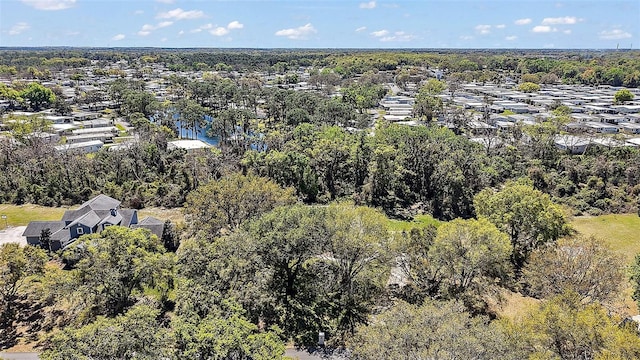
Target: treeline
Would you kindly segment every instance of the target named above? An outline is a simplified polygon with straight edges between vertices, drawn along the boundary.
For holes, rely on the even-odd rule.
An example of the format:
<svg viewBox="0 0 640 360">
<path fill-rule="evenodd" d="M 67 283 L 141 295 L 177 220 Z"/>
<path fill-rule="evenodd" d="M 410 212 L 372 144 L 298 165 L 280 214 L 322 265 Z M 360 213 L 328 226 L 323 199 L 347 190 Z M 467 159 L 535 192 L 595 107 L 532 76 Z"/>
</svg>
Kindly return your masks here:
<svg viewBox="0 0 640 360">
<path fill-rule="evenodd" d="M 385 71 L 396 72 L 412 67 L 437 68 L 464 79 L 485 82 L 518 78 L 524 75 L 534 75 L 542 82 L 559 82 L 569 84 L 602 85 L 640 87 L 640 63 L 636 51 L 582 52 L 543 50 L 527 52 L 515 51 L 476 52 L 415 50 L 410 52 L 394 50 L 387 51 L 375 50 L 235 50 L 231 49 L 206 51 L 188 49 L 179 51 L 131 49 L 120 51 L 104 49 L 90 50 L 76 49 L 69 51 L 43 50 L 9 50 L 0 52 L 0 74 L 11 75 L 26 71 L 30 68 L 47 73 L 54 70 L 72 69 L 89 65 L 91 60 L 97 60 L 101 67 L 120 60 L 126 60 L 132 65 L 142 66 L 153 63 L 160 63 L 175 71 L 213 70 L 222 71 L 261 71 L 275 73 L 282 73 L 302 67 L 325 68 L 332 69 L 345 79 L 371 71 Z"/>
</svg>

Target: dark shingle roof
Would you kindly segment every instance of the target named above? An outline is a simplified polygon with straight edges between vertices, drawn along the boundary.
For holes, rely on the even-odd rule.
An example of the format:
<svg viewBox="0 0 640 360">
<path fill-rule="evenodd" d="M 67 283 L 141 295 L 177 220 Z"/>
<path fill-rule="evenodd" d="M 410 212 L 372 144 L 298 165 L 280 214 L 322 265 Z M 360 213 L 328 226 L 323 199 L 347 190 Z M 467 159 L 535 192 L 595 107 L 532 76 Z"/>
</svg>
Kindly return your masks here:
<svg viewBox="0 0 640 360">
<path fill-rule="evenodd" d="M 91 208 L 91 210 L 102 210 L 117 209 L 120 205 L 121 202 L 106 195 L 101 194 L 87 201 L 81 205 L 81 208 L 87 206 Z"/>
<path fill-rule="evenodd" d="M 31 221 L 28 225 L 22 235 L 26 237 L 39 237 L 43 229 L 49 228 L 52 235 L 65 227 L 65 221 Z"/>
<path fill-rule="evenodd" d="M 163 221 L 153 217 L 146 217 L 137 224 L 130 226 L 133 228 L 145 228 L 149 230 L 159 238 L 161 238 L 163 233 L 164 227 L 164 223 Z"/>
<path fill-rule="evenodd" d="M 137 212 L 137 210 L 129 209 L 120 209 L 119 212 L 122 217 L 122 221 L 120 225 L 126 227 L 127 227 L 131 226 L 131 222 L 133 217 Z"/>
<path fill-rule="evenodd" d="M 92 228 L 98 224 L 101 220 L 96 214 L 96 213 L 92 211 L 78 218 L 72 222 L 67 226 L 71 227 L 80 224 L 84 225 L 90 228 Z"/>
</svg>

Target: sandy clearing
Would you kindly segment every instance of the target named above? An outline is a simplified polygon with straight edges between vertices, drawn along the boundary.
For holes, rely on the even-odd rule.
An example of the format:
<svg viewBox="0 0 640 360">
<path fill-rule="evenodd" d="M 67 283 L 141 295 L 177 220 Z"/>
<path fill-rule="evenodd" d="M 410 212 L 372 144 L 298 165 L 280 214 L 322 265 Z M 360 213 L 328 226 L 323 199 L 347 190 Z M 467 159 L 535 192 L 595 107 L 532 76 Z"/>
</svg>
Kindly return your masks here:
<svg viewBox="0 0 640 360">
<path fill-rule="evenodd" d="M 18 226 L 16 227 L 10 227 L 4 230 L 0 231 L 0 245 L 6 243 L 19 243 L 20 245 L 27 246 L 26 238 L 22 236 L 22 234 L 26 228 L 26 226 Z"/>
</svg>

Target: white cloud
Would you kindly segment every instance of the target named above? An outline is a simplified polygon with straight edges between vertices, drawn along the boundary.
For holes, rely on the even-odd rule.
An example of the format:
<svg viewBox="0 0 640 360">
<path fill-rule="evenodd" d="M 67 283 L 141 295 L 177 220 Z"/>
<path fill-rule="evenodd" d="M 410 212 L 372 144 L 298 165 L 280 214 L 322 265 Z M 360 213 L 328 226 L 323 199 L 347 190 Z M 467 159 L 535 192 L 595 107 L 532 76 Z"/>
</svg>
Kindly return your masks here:
<svg viewBox="0 0 640 360">
<path fill-rule="evenodd" d="M 179 36 L 184 35 L 185 31 L 184 30 L 180 30 L 178 33 L 178 35 L 181 35 Z"/>
<path fill-rule="evenodd" d="M 225 27 L 214 25 L 210 23 L 203 25 L 198 28 L 194 29 L 189 32 L 194 33 L 198 33 L 204 30 L 208 30 L 211 35 L 218 36 L 223 36 L 229 34 L 231 30 L 235 30 L 244 28 L 243 24 L 237 21 L 232 21 Z"/>
<path fill-rule="evenodd" d="M 407 32 L 402 31 L 398 31 L 393 33 L 393 35 L 389 36 L 384 36 L 380 38 L 381 43 L 382 42 L 407 42 L 412 40 L 416 38 L 414 35 L 406 33 Z"/>
<path fill-rule="evenodd" d="M 532 30 L 532 32 L 537 33 L 545 33 L 554 32 L 558 30 L 549 26 L 543 25 L 537 25 L 539 26 L 535 26 Z"/>
<path fill-rule="evenodd" d="M 514 35 L 510 36 L 505 37 L 505 40 L 510 41 L 518 40 L 517 39 L 518 37 Z"/>
<path fill-rule="evenodd" d="M 494 26 L 496 27 L 494 28 L 499 29 L 503 29 L 507 26 L 504 24 L 499 24 Z"/>
<path fill-rule="evenodd" d="M 77 0 L 22 0 L 22 2 L 36 9 L 41 10 L 47 10 L 51 11 L 68 9 L 74 6 Z"/>
<path fill-rule="evenodd" d="M 290 39 L 297 40 L 302 40 L 306 39 L 311 35 L 317 33 L 317 30 L 313 27 L 311 23 L 307 23 L 306 25 L 296 28 L 284 29 L 280 30 L 275 33 L 276 36 L 284 36 Z"/>
<path fill-rule="evenodd" d="M 387 30 L 378 30 L 380 31 L 375 31 L 371 33 L 372 36 L 377 37 L 383 37 L 388 35 L 389 33 L 389 31 Z"/>
<path fill-rule="evenodd" d="M 531 23 L 532 21 L 532 19 L 528 18 L 522 18 L 524 19 L 519 19 L 514 21 L 514 24 L 519 25 L 526 25 Z"/>
<path fill-rule="evenodd" d="M 140 15 L 144 14 L 144 11 L 142 10 L 136 10 L 135 12 L 134 10 L 134 15 Z"/>
<path fill-rule="evenodd" d="M 584 20 L 575 17 L 569 16 L 565 16 L 567 17 L 548 18 L 544 18 L 542 22 L 542 25 L 572 25 L 577 23 L 578 22 Z"/>
<path fill-rule="evenodd" d="M 461 38 L 459 39 L 464 40 L 470 40 L 474 39 L 474 37 L 469 35 L 464 35 L 459 37 Z"/>
<path fill-rule="evenodd" d="M 476 26 L 475 29 L 479 34 L 484 35 L 488 34 L 490 33 L 491 25 L 485 25 L 481 24 Z"/>
<path fill-rule="evenodd" d="M 204 12 L 199 10 L 186 11 L 180 8 L 176 8 L 176 9 L 161 13 L 157 14 L 157 18 L 162 19 L 171 19 L 180 20 L 195 19 L 204 17 Z"/>
<path fill-rule="evenodd" d="M 190 31 L 192 33 L 198 33 L 203 31 L 204 30 L 209 30 L 214 29 L 215 26 L 213 24 L 209 23 L 208 23 Z"/>
<path fill-rule="evenodd" d="M 616 40 L 630 38 L 632 37 L 632 34 L 624 31 L 620 29 L 614 29 L 612 30 L 605 30 L 598 33 L 600 39 L 607 40 Z"/>
<path fill-rule="evenodd" d="M 159 23 L 155 25 L 147 24 L 143 25 L 141 29 L 137 34 L 141 36 L 148 36 L 153 31 L 162 28 L 167 27 L 172 25 L 174 23 L 171 21 L 165 21 Z"/>
<path fill-rule="evenodd" d="M 114 41 L 119 41 L 125 39 L 126 36 L 123 34 L 118 34 L 114 36 L 110 39 Z"/>
<path fill-rule="evenodd" d="M 156 0 L 157 2 L 167 4 L 171 4 L 175 3 L 175 0 Z"/>
<path fill-rule="evenodd" d="M 372 9 L 376 8 L 376 1 L 370 1 L 368 2 L 359 4 L 359 8 L 364 9 Z"/>
<path fill-rule="evenodd" d="M 570 29 L 565 29 L 567 30 L 563 30 L 563 33 L 568 35 L 572 33 L 572 30 Z"/>
<path fill-rule="evenodd" d="M 244 26 L 243 24 L 237 21 L 232 21 L 227 25 L 227 29 L 230 30 L 238 29 L 242 29 Z"/>
<path fill-rule="evenodd" d="M 361 32 L 366 30 L 368 28 L 365 26 L 363 26 L 358 28 L 354 31 L 358 32 Z"/>
<path fill-rule="evenodd" d="M 228 34 L 229 32 L 229 30 L 227 28 L 223 27 L 217 27 L 211 30 L 210 29 L 210 34 L 214 35 L 215 36 L 223 36 Z"/>
<path fill-rule="evenodd" d="M 9 35 L 18 35 L 27 30 L 30 29 L 30 25 L 28 23 L 24 22 L 20 22 L 16 24 L 9 30 Z"/>
</svg>

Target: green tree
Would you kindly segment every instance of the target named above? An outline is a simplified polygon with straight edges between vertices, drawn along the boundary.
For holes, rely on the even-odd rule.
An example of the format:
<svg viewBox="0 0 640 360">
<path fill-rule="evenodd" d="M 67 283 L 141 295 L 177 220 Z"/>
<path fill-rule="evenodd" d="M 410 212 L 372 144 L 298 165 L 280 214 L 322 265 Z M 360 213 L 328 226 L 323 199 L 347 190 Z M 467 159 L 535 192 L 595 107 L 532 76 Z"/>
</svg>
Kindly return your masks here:
<svg viewBox="0 0 640 360">
<path fill-rule="evenodd" d="M 321 256 L 323 281 L 326 287 L 325 296 L 332 310 L 331 318 L 335 319 L 334 334 L 338 336 L 338 342 L 343 341 L 355 331 L 356 326 L 367 322 L 367 317 L 388 279 L 390 267 L 388 255 L 390 251 L 389 236 L 386 224 L 386 217 L 376 210 L 366 207 L 356 207 L 345 204 L 339 204 L 328 207 L 327 227 L 331 235 L 329 251 Z"/>
<path fill-rule="evenodd" d="M 257 270 L 265 279 L 265 290 L 273 300 L 268 302 L 270 309 L 265 312 L 273 315 L 274 319 L 268 319 L 268 323 L 275 323 L 283 329 L 286 336 L 304 342 L 314 338 L 322 324 L 322 314 L 315 313 L 313 304 L 317 302 L 317 290 L 313 283 L 318 281 L 312 265 L 320 254 L 325 253 L 329 248 L 329 234 L 326 222 L 326 212 L 324 208 L 296 205 L 292 206 L 279 207 L 247 224 L 247 240 L 255 243 L 255 250 L 259 263 Z"/>
<path fill-rule="evenodd" d="M 43 249 L 49 253 L 50 251 L 51 253 L 51 242 L 50 244 L 51 238 L 51 232 L 50 228 L 45 228 L 41 230 L 40 239 L 40 245 Z"/>
<path fill-rule="evenodd" d="M 394 254 L 397 258 L 402 260 L 397 262 L 401 272 L 405 278 L 406 283 L 399 290 L 400 297 L 404 300 L 413 304 L 422 304 L 426 298 L 436 297 L 439 290 L 439 282 L 440 276 L 435 267 L 430 264 L 429 252 L 437 233 L 437 227 L 433 224 L 423 229 L 417 228 L 413 228 L 394 239 Z"/>
<path fill-rule="evenodd" d="M 163 230 L 161 240 L 165 248 L 169 251 L 175 252 L 178 248 L 180 243 L 179 235 L 177 232 L 175 224 L 170 220 L 167 219 L 163 225 Z"/>
<path fill-rule="evenodd" d="M 518 86 L 518 90 L 525 93 L 529 93 L 536 92 L 540 90 L 540 86 L 538 84 L 531 82 L 524 82 Z"/>
<path fill-rule="evenodd" d="M 192 138 L 198 139 L 199 130 L 205 125 L 204 118 L 206 112 L 205 108 L 193 100 L 187 99 L 180 99 L 176 104 L 176 110 L 179 115 L 181 127 L 191 131 Z M 182 137 L 182 130 L 178 136 Z"/>
<path fill-rule="evenodd" d="M 195 359 L 199 360 L 218 359 L 261 360 L 282 359 L 285 348 L 276 331 L 259 331 L 257 326 L 248 321 L 236 311 L 227 316 L 209 316 L 197 322 L 187 321 L 181 318 L 175 319 L 172 325 L 174 330 L 175 344 L 174 355 L 176 359 Z"/>
<path fill-rule="evenodd" d="M 634 96 L 633 92 L 632 94 L 628 89 L 622 89 L 617 91 L 614 95 L 614 99 L 616 103 L 622 103 L 627 102 L 633 100 Z"/>
<path fill-rule="evenodd" d="M 594 238 L 575 237 L 577 238 L 561 239 L 556 243 L 552 243 L 534 250 L 523 270 L 523 278 L 529 292 L 536 297 L 548 298 L 566 291 L 574 292 L 582 297 L 583 303 L 588 302 L 608 303 L 614 300 L 619 296 L 624 276 L 624 270 L 621 256 L 613 252 L 601 241 Z"/>
<path fill-rule="evenodd" d="M 572 292 L 568 292 L 554 297 L 543 303 L 531 311 L 518 323 L 514 323 L 506 319 L 501 320 L 501 324 L 508 335 L 510 346 L 524 353 L 521 358 L 542 359 L 632 359 L 640 357 L 640 340 L 638 333 L 637 326 L 622 323 L 620 318 L 614 315 L 610 316 L 605 308 L 598 304 L 593 303 L 586 305 L 581 302 L 582 296 Z"/>
<path fill-rule="evenodd" d="M 312 148 L 308 150 L 312 168 L 314 169 L 317 176 L 319 188 L 319 201 L 334 200 L 339 197 L 352 193 L 355 186 L 353 161 L 356 147 L 355 137 L 338 127 L 333 126 L 324 129 L 320 132 L 316 134 L 317 138 L 314 142 Z"/>
<path fill-rule="evenodd" d="M 440 288 L 439 292 L 444 298 L 453 299 L 461 299 L 472 312 L 486 312 L 486 304 L 485 297 L 496 293 L 496 286 L 507 284 L 512 276 L 512 267 L 509 260 L 512 253 L 512 248 L 507 235 L 501 232 L 491 223 L 485 219 L 475 220 L 463 220 L 457 219 L 440 226 L 428 253 L 429 264 L 439 276 L 436 280 Z"/>
<path fill-rule="evenodd" d="M 163 358 L 167 358 L 170 353 L 171 338 L 169 330 L 163 327 L 160 322 L 160 311 L 146 305 L 136 305 L 125 313 L 114 318 L 99 317 L 96 321 L 77 329 L 69 327 L 51 337 L 48 348 L 39 355 L 42 360 L 99 360 L 124 359 L 149 360 Z"/>
<path fill-rule="evenodd" d="M 457 302 L 443 302 L 427 301 L 420 306 L 400 302 L 374 318 L 369 325 L 358 327 L 357 332 L 348 342 L 353 359 L 362 360 L 389 359 L 521 359 L 520 354 L 506 344 L 506 334 L 500 329 L 494 326 L 485 317 L 473 317 L 467 312 L 462 304 Z"/>
<path fill-rule="evenodd" d="M 430 79 L 425 85 L 421 87 L 416 98 L 413 109 L 414 115 L 420 118 L 425 118 L 428 124 L 442 111 L 443 107 L 442 99 L 438 96 L 445 89 L 446 85 L 445 83 L 435 79 Z"/>
<path fill-rule="evenodd" d="M 131 229 L 112 225 L 101 233 L 84 236 L 63 253 L 63 258 L 72 268 L 69 274 L 69 295 L 84 304 L 78 321 L 92 320 L 97 315 L 115 316 L 122 313 L 135 302 L 136 296 L 143 295 L 146 289 L 154 289 L 159 301 L 166 301 L 168 295 L 173 286 L 173 269 L 175 260 L 172 253 L 166 253 L 160 240 L 145 229 Z"/>
<path fill-rule="evenodd" d="M 521 82 L 524 83 L 530 83 L 539 84 L 540 82 L 540 77 L 536 74 L 523 74 L 521 78 Z"/>
<path fill-rule="evenodd" d="M 14 312 L 20 292 L 24 290 L 23 286 L 28 282 L 31 276 L 43 274 L 45 264 L 47 260 L 46 253 L 41 249 L 29 246 L 23 247 L 15 243 L 4 243 L 0 247 L 0 328 L 5 329 L 12 328 L 12 324 L 15 316 Z"/>
<path fill-rule="evenodd" d="M 12 87 L 6 85 L 6 84 L 2 83 L 1 85 L 0 83 L 0 99 L 3 99 L 8 100 L 11 106 L 14 107 L 16 106 L 23 101 L 22 97 L 20 92 Z"/>
<path fill-rule="evenodd" d="M 54 103 L 56 99 L 55 95 L 51 89 L 45 87 L 39 83 L 34 82 L 28 85 L 25 89 L 20 92 L 20 97 L 28 102 L 30 106 L 33 110 L 38 111 Z"/>
<path fill-rule="evenodd" d="M 533 188 L 531 184 L 523 181 L 518 182 L 508 181 L 501 190 L 497 191 L 486 189 L 477 194 L 474 200 L 474 205 L 479 218 L 486 218 L 504 232 L 509 235 L 513 248 L 511 259 L 517 271 L 521 269 L 533 250 L 543 244 L 555 240 L 568 233 L 569 229 L 565 215 L 560 206 L 553 203 L 548 195 Z"/>
<path fill-rule="evenodd" d="M 148 118 L 152 113 L 158 102 L 152 93 L 142 90 L 137 91 L 128 89 L 124 91 L 120 111 L 125 117 L 135 113 L 141 113 Z"/>
<path fill-rule="evenodd" d="M 295 202 L 292 188 L 283 189 L 277 184 L 270 180 L 253 175 L 242 175 L 237 173 L 226 176 L 219 180 L 215 180 L 199 187 L 188 195 L 184 210 L 191 233 L 194 234 L 198 231 L 214 235 L 219 234 L 222 229 L 231 230 L 237 229 L 241 223 L 271 210 L 277 206 L 291 204 Z"/>
</svg>

